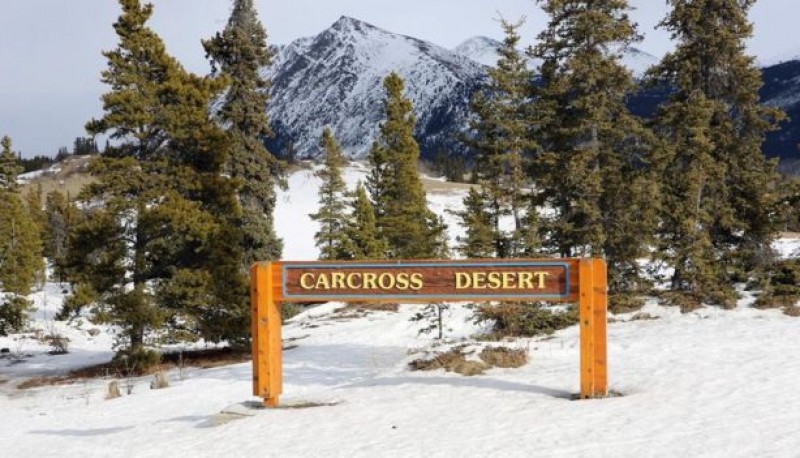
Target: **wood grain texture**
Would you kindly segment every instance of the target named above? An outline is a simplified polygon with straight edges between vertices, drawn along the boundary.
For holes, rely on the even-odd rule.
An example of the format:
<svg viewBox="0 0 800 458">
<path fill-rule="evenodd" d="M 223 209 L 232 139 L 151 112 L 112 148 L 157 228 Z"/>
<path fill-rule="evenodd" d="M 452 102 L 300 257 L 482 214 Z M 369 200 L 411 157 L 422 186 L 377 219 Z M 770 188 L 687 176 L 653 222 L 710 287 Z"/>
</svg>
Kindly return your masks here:
<svg viewBox="0 0 800 458">
<path fill-rule="evenodd" d="M 274 263 L 275 296 L 284 301 L 326 300 L 391 301 L 418 302 L 476 300 L 526 300 L 575 301 L 577 297 L 577 261 L 554 259 L 515 259 L 511 260 L 476 260 L 462 261 L 440 260 L 381 261 L 373 262 L 286 262 Z"/>
</svg>

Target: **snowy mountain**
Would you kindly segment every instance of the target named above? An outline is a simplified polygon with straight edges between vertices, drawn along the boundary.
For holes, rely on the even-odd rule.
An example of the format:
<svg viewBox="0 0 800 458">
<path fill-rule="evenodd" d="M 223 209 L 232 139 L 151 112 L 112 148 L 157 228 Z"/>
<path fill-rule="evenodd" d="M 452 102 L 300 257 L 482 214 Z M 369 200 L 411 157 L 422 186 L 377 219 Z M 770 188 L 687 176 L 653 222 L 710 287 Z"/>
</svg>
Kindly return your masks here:
<svg viewBox="0 0 800 458">
<path fill-rule="evenodd" d="M 631 70 L 635 78 L 642 78 L 647 70 L 651 67 L 659 63 L 659 59 L 655 56 L 639 49 L 634 47 L 630 47 L 624 51 L 622 58 L 622 64 Z"/>
<path fill-rule="evenodd" d="M 279 49 L 274 65 L 265 71 L 265 76 L 273 80 L 272 95 L 269 111 L 277 137 L 270 148 L 279 154 L 291 142 L 302 158 L 319 154 L 318 143 L 322 128 L 327 125 L 331 126 L 347 154 L 352 157 L 364 157 L 377 134 L 382 116 L 384 92 L 382 81 L 393 70 L 405 79 L 407 96 L 412 100 L 418 119 L 416 134 L 423 151 L 430 154 L 438 149 L 455 147 L 455 135 L 466 126 L 469 99 L 483 76 L 484 71 L 481 65 L 463 56 L 428 42 L 405 36 L 394 34 L 353 18 L 342 17 L 328 29 L 313 37 L 297 40 Z"/>
<path fill-rule="evenodd" d="M 466 57 L 485 66 L 493 66 L 497 63 L 498 57 L 498 49 L 503 45 L 500 41 L 484 36 L 476 36 L 465 41 L 452 50 L 455 53 Z"/>
<path fill-rule="evenodd" d="M 406 81 L 406 94 L 411 98 L 418 120 L 416 136 L 424 156 L 430 157 L 440 149 L 464 153 L 464 147 L 456 138 L 466 127 L 470 97 L 485 79 L 487 66 L 496 63 L 499 41 L 486 37 L 473 37 L 451 50 L 415 38 L 393 33 L 349 17 L 342 17 L 330 27 L 313 37 L 302 38 L 278 48 L 274 65 L 264 71 L 264 75 L 273 80 L 272 99 L 268 109 L 276 135 L 267 146 L 278 155 L 285 155 L 291 145 L 300 157 L 313 157 L 319 154 L 318 142 L 323 126 L 331 126 L 347 154 L 354 158 L 363 158 L 376 137 L 383 114 L 383 78 L 391 71 L 397 71 Z M 791 160 L 799 157 L 796 146 L 800 141 L 800 60 L 790 60 L 764 69 L 764 84 L 761 93 L 764 102 L 787 110 L 792 120 L 785 122 L 779 131 L 771 132 L 767 137 L 764 149 L 767 156 Z M 629 106 L 637 115 L 650 116 L 667 95 L 668 90 L 647 88 L 630 97 Z M 659 61 L 656 57 L 631 46 L 623 52 L 622 62 L 638 78 Z"/>
<path fill-rule="evenodd" d="M 499 57 L 497 51 L 502 45 L 502 42 L 483 36 L 476 36 L 465 41 L 452 50 L 456 53 L 471 59 L 486 66 L 495 66 Z M 622 52 L 622 62 L 633 74 L 635 78 L 641 78 L 648 69 L 659 62 L 659 58 L 634 47 L 630 47 Z M 535 69 L 537 65 L 537 61 L 531 60 L 529 64 L 530 69 Z"/>
</svg>

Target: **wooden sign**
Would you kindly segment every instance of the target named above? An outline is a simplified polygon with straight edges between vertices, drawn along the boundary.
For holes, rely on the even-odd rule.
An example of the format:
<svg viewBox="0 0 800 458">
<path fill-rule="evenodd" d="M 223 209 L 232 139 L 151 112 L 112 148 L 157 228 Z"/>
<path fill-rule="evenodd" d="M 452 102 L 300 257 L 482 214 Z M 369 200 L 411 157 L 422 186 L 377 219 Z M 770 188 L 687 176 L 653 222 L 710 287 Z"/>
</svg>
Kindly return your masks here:
<svg viewBox="0 0 800 458">
<path fill-rule="evenodd" d="M 287 262 L 281 264 L 281 287 L 280 296 L 285 300 L 323 301 L 348 300 L 409 301 L 504 300 L 562 300 L 571 295 L 570 264 L 562 262 L 518 261 L 465 261 L 461 262 L 413 261 L 402 262 L 302 263 Z"/>
<path fill-rule="evenodd" d="M 281 322 L 280 303 L 295 301 L 392 302 L 494 301 L 531 300 L 578 303 L 580 314 L 581 369 L 580 394 L 582 398 L 601 397 L 607 395 L 606 340 L 607 276 L 605 262 L 600 259 L 555 259 L 533 260 L 523 259 L 493 260 L 437 260 L 353 262 L 279 262 L 254 264 L 251 271 L 253 368 L 253 393 L 263 399 L 266 406 L 277 406 L 282 386 Z"/>
</svg>

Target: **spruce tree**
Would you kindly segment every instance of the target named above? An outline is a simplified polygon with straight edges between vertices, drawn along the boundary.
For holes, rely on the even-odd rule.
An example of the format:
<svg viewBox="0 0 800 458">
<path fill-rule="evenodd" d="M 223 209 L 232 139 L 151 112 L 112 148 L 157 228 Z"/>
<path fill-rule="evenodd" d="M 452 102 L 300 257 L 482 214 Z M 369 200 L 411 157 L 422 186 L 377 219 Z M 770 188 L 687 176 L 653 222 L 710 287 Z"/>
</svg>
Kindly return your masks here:
<svg viewBox="0 0 800 458">
<path fill-rule="evenodd" d="M 141 6 L 137 0 L 120 0 L 123 12 L 114 27 L 121 41 L 116 49 L 105 53 L 110 68 L 103 72 L 103 80 L 112 90 L 103 96 L 105 116 L 86 125 L 91 134 L 108 133 L 118 143 L 106 149 L 90 168 L 97 179 L 80 197 L 86 201 L 102 201 L 104 206 L 91 209 L 91 214 L 71 231 L 67 267 L 77 288 L 66 307 L 74 311 L 87 303 L 93 303 L 96 319 L 118 325 L 122 330 L 118 357 L 144 364 L 153 363 L 153 356 L 145 348 L 145 336 L 166 326 L 169 338 L 204 337 L 211 341 L 246 333 L 242 308 L 247 289 L 241 271 L 242 258 L 238 228 L 233 223 L 240 215 L 234 179 L 220 175 L 227 153 L 227 135 L 211 120 L 208 111 L 212 98 L 224 88 L 225 80 L 199 77 L 188 73 L 167 53 L 162 40 L 145 25 L 152 13 L 152 5 Z"/>
<path fill-rule="evenodd" d="M 755 0 L 670 0 L 671 11 L 659 26 L 669 31 L 677 42 L 677 49 L 666 56 L 650 73 L 651 79 L 674 88 L 670 101 L 659 112 L 656 124 L 658 132 L 668 146 L 660 160 L 660 170 L 666 174 L 663 234 L 664 243 L 660 251 L 674 268 L 672 284 L 675 289 L 690 293 L 698 300 L 731 305 L 735 296 L 731 283 L 737 271 L 747 272 L 764 265 L 771 257 L 770 243 L 776 228 L 771 212 L 777 201 L 775 163 L 765 160 L 761 148 L 766 132 L 775 128 L 784 115 L 777 109 L 760 105 L 758 92 L 762 84 L 761 76 L 753 57 L 745 55 L 745 44 L 754 30 L 746 17 Z"/>
<path fill-rule="evenodd" d="M 3 150 L 0 153 L 0 189 L 10 191 L 16 191 L 19 186 L 17 182 L 18 175 L 24 170 L 20 165 L 17 156 L 12 150 L 12 141 L 10 137 L 4 136 L 0 142 L 0 146 Z"/>
<path fill-rule="evenodd" d="M 374 208 L 368 197 L 365 188 L 360 182 L 355 191 L 351 204 L 352 210 L 345 228 L 345 244 L 344 251 L 349 259 L 360 260 L 381 259 L 385 257 L 388 250 L 388 246 L 385 240 L 378 233 Z"/>
<path fill-rule="evenodd" d="M 227 78 L 229 84 L 222 98 L 217 114 L 218 120 L 227 130 L 231 147 L 231 154 L 223 169 L 234 178 L 242 181 L 239 198 L 243 213 L 241 223 L 244 233 L 241 243 L 244 251 L 243 268 L 247 270 L 252 262 L 280 259 L 283 244 L 274 231 L 273 215 L 276 202 L 275 186 L 282 167 L 264 145 L 265 140 L 272 135 L 266 110 L 269 99 L 268 90 L 271 82 L 262 77 L 261 70 L 272 63 L 273 53 L 267 44 L 267 34 L 258 17 L 252 0 L 234 0 L 232 13 L 224 30 L 202 43 L 212 63 L 215 73 Z"/>
<path fill-rule="evenodd" d="M 477 118 L 470 124 L 476 134 L 468 143 L 476 152 L 474 172 L 484 192 L 472 194 L 466 198 L 472 201 L 464 203 L 471 207 L 477 205 L 475 199 L 484 195 L 488 200 L 485 210 L 492 222 L 493 230 L 494 255 L 501 258 L 522 256 L 528 251 L 526 244 L 536 242 L 525 237 L 527 220 L 537 213 L 525 191 L 530 156 L 536 145 L 529 133 L 529 89 L 534 77 L 527 65 L 527 60 L 519 50 L 520 37 L 517 31 L 523 22 L 513 24 L 503 20 L 502 25 L 506 35 L 496 67 L 489 69 L 489 82 L 472 100 L 471 107 Z M 505 218 L 513 218 L 513 231 L 501 230 L 501 221 Z M 479 232 L 484 228 L 474 228 Z"/>
<path fill-rule="evenodd" d="M 383 80 L 387 96 L 384 102 L 386 119 L 381 125 L 379 138 L 374 142 L 369 154 L 372 170 L 368 180 L 368 186 L 375 209 L 378 232 L 388 243 L 388 255 L 392 258 L 433 258 L 445 256 L 447 251 L 444 222 L 427 208 L 426 195 L 418 174 L 419 147 L 413 135 L 416 122 L 411 101 L 403 96 L 404 83 L 401 77 L 393 72 Z"/>
<path fill-rule="evenodd" d="M 16 155 L 11 151 L 12 145 L 9 137 L 3 137 L 0 158 L 0 291 L 6 293 L 0 296 L 0 335 L 5 335 L 11 332 L 21 330 L 24 326 L 31 303 L 25 298 L 44 269 L 40 234 L 19 195 L 17 181 L 17 174 L 21 169 L 18 164 Z"/>
<path fill-rule="evenodd" d="M 625 0 L 580 1 L 576 0 L 539 0 L 550 19 L 547 29 L 539 35 L 539 42 L 531 51 L 531 56 L 540 59 L 541 84 L 532 88 L 536 99 L 531 111 L 534 137 L 540 147 L 533 170 L 538 203 L 554 208 L 554 213 L 542 221 L 541 228 L 549 250 L 564 257 L 585 256 L 605 256 L 609 266 L 609 285 L 612 292 L 637 290 L 642 287 L 642 276 L 637 259 L 644 254 L 656 223 L 655 207 L 658 201 L 652 174 L 647 166 L 653 143 L 650 132 L 639 119 L 629 113 L 625 104 L 626 97 L 634 88 L 633 76 L 620 62 L 622 49 L 639 39 L 627 13 L 630 8 Z"/>
<path fill-rule="evenodd" d="M 316 244 L 320 251 L 319 259 L 328 260 L 345 259 L 349 257 L 344 250 L 347 235 L 345 229 L 348 218 L 345 199 L 346 185 L 341 174 L 341 169 L 345 164 L 345 159 L 342 152 L 330 128 L 325 127 L 320 143 L 324 155 L 323 166 L 313 174 L 322 180 L 319 190 L 319 211 L 309 216 L 320 224 L 320 229 L 315 235 Z"/>
<path fill-rule="evenodd" d="M 479 190 L 473 187 L 464 200 L 465 210 L 453 213 L 462 220 L 462 225 L 466 230 L 466 235 L 458 240 L 461 244 L 458 248 L 459 252 L 466 258 L 489 258 L 497 256 L 497 229 L 494 209 L 489 205 L 491 201 L 485 189 Z"/>
</svg>

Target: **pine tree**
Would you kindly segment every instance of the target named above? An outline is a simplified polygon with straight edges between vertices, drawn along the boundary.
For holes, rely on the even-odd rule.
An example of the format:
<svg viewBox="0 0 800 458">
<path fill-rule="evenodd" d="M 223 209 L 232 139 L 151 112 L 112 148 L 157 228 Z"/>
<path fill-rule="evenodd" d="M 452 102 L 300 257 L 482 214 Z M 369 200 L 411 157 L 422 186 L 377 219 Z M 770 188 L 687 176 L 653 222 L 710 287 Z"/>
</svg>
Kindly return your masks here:
<svg viewBox="0 0 800 458">
<path fill-rule="evenodd" d="M 51 259 L 53 263 L 56 277 L 62 282 L 67 281 L 66 259 L 69 248 L 68 237 L 72 228 L 80 222 L 82 212 L 70 201 L 69 196 L 55 190 L 47 194 L 45 206 L 46 224 L 45 236 L 43 240 L 43 253 L 44 257 Z"/>
<path fill-rule="evenodd" d="M 387 96 L 384 103 L 386 119 L 381 125 L 379 138 L 375 141 L 369 154 L 372 170 L 368 180 L 368 187 L 375 207 L 377 228 L 381 238 L 386 240 L 389 248 L 388 255 L 392 258 L 433 258 L 445 256 L 447 251 L 445 232 L 446 227 L 441 219 L 427 208 L 426 197 L 418 172 L 419 148 L 413 134 L 416 122 L 411 101 L 403 96 L 404 83 L 401 77 L 393 72 L 383 81 Z"/>
<path fill-rule="evenodd" d="M 323 165 L 314 175 L 323 181 L 319 189 L 319 211 L 309 216 L 320 224 L 320 229 L 315 235 L 316 244 L 320 251 L 320 259 L 327 260 L 346 259 L 349 255 L 343 250 L 347 243 L 345 229 L 348 218 L 345 199 L 346 185 L 341 174 L 341 169 L 345 164 L 345 158 L 330 128 L 325 127 L 320 143 L 324 156 Z"/>
<path fill-rule="evenodd" d="M 533 89 L 536 99 L 531 112 L 536 129 L 533 134 L 541 149 L 537 155 L 533 170 L 539 204 L 552 207 L 555 213 L 542 221 L 542 232 L 550 250 L 562 256 L 605 256 L 609 265 L 609 285 L 612 292 L 637 290 L 643 285 L 637 258 L 644 254 L 656 222 L 654 208 L 658 201 L 652 174 L 647 166 L 653 142 L 650 131 L 626 109 L 625 98 L 634 88 L 633 75 L 620 63 L 621 51 L 639 38 L 627 14 L 628 4 L 623 0 L 581 1 L 575 0 L 539 0 L 550 19 L 547 29 L 539 37 L 539 44 L 531 50 L 531 56 L 541 60 L 541 84 Z"/>
<path fill-rule="evenodd" d="M 280 164 L 264 145 L 265 140 L 272 135 L 266 110 L 269 99 L 268 89 L 271 83 L 261 76 L 261 69 L 272 64 L 273 53 L 267 44 L 267 34 L 258 17 L 252 0 L 234 0 L 233 11 L 224 30 L 202 44 L 211 60 L 215 72 L 227 78 L 229 83 L 217 115 L 220 123 L 227 129 L 231 144 L 231 155 L 225 166 L 226 172 L 243 183 L 238 196 L 243 210 L 242 222 L 244 236 L 241 241 L 244 252 L 243 268 L 248 269 L 253 262 L 280 259 L 283 244 L 274 231 L 273 215 L 276 202 L 275 186 L 276 178 L 282 173 Z"/>
<path fill-rule="evenodd" d="M 4 136 L 0 142 L 0 147 L 2 147 L 2 152 L 0 152 L 0 189 L 10 191 L 14 191 L 18 189 L 17 177 L 23 171 L 23 167 L 20 166 L 17 157 L 12 150 L 12 141 L 9 136 Z"/>
<path fill-rule="evenodd" d="M 40 235 L 18 192 L 17 174 L 21 169 L 18 165 L 16 155 L 11 151 L 12 145 L 9 137 L 3 137 L 2 142 L 3 151 L 0 155 L 0 290 L 6 294 L 0 298 L 0 335 L 5 335 L 11 332 L 21 330 L 25 324 L 30 303 L 24 296 L 30 293 L 31 288 L 44 269 Z"/>
<path fill-rule="evenodd" d="M 365 187 L 359 182 L 350 205 L 352 209 L 350 217 L 345 228 L 345 244 L 344 251 L 349 259 L 360 260 L 381 259 L 385 257 L 388 250 L 388 246 L 385 240 L 380 237 L 378 233 L 374 208 L 368 197 Z"/>
<path fill-rule="evenodd" d="M 152 364 L 154 356 L 145 349 L 145 336 L 167 325 L 172 338 L 190 336 L 218 340 L 222 335 L 247 333 L 242 320 L 242 306 L 247 290 L 240 272 L 242 259 L 238 229 L 231 222 L 240 217 L 234 180 L 220 175 L 227 154 L 227 135 L 210 119 L 208 111 L 212 98 L 224 88 L 225 80 L 199 77 L 186 72 L 167 52 L 161 39 L 145 25 L 152 13 L 152 5 L 141 6 L 137 0 L 120 0 L 123 12 L 114 27 L 121 40 L 118 49 L 104 53 L 110 66 L 103 74 L 103 81 L 113 89 L 103 96 L 105 116 L 86 125 L 90 134 L 109 133 L 119 144 L 108 148 L 90 167 L 97 180 L 86 189 L 81 198 L 87 201 L 103 200 L 104 206 L 97 208 L 70 234 L 67 268 L 77 288 L 67 307 L 74 311 L 91 301 L 98 320 L 116 324 L 123 330 L 117 357 Z M 230 326 L 223 331 L 216 326 Z"/>
<path fill-rule="evenodd" d="M 530 199 L 524 191 L 530 154 L 536 145 L 529 134 L 529 120 L 526 111 L 529 105 L 529 88 L 533 80 L 533 74 L 528 68 L 526 59 L 519 51 L 520 36 L 517 31 L 523 22 L 513 24 L 503 20 L 502 25 L 506 35 L 503 45 L 499 50 L 500 57 L 495 67 L 489 70 L 489 82 L 472 100 L 471 109 L 478 116 L 471 124 L 477 135 L 467 142 L 476 152 L 474 171 L 478 182 L 486 192 L 468 196 L 471 205 L 476 205 L 475 199 L 482 195 L 488 199 L 485 210 L 493 223 L 494 256 L 503 258 L 520 256 L 527 252 L 526 243 L 537 243 L 524 237 L 526 231 L 525 224 L 528 219 L 536 215 L 536 209 L 530 205 Z M 501 221 L 507 217 L 513 218 L 514 228 L 510 233 L 501 228 Z"/>
<path fill-rule="evenodd" d="M 731 305 L 735 296 L 731 283 L 735 270 L 751 271 L 771 258 L 770 244 L 775 230 L 775 221 L 770 213 L 777 201 L 775 163 L 765 160 L 761 148 L 766 132 L 775 128 L 784 115 L 779 110 L 761 105 L 758 92 L 762 84 L 760 73 L 753 58 L 745 54 L 745 42 L 752 34 L 752 26 L 746 17 L 755 0 L 670 0 L 671 11 L 661 24 L 677 41 L 677 49 L 665 57 L 649 74 L 654 80 L 674 88 L 669 103 L 660 110 L 656 124 L 658 132 L 668 146 L 660 160 L 660 169 L 668 175 L 666 180 L 662 254 L 676 270 L 671 281 L 674 289 L 690 293 L 698 300 Z"/>
<path fill-rule="evenodd" d="M 462 244 L 457 248 L 465 258 L 489 258 L 497 256 L 497 226 L 495 225 L 494 210 L 489 204 L 491 201 L 485 189 L 479 190 L 473 187 L 464 200 L 465 210 L 453 213 L 462 220 L 462 225 L 466 230 L 466 237 L 458 239 Z"/>
</svg>

